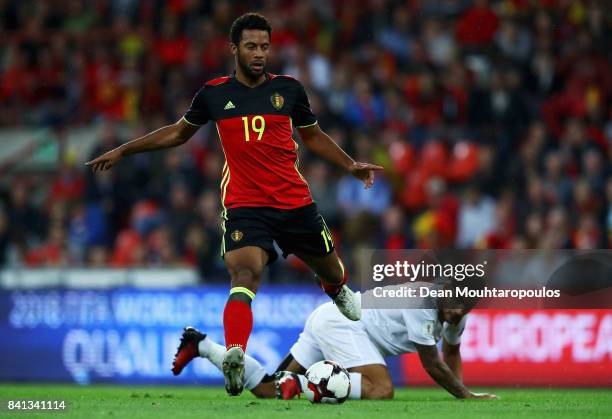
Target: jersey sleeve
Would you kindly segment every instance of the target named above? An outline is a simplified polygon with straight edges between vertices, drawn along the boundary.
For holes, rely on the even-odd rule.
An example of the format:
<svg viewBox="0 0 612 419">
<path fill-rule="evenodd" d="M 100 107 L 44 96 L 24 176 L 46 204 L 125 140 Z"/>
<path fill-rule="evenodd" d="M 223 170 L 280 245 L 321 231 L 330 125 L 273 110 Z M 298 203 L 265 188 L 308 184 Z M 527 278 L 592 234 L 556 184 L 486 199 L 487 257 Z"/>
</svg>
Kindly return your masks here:
<svg viewBox="0 0 612 419">
<path fill-rule="evenodd" d="M 446 323 L 444 324 L 443 333 L 443 337 L 445 341 L 449 344 L 454 345 L 459 345 L 461 342 L 461 337 L 464 331 L 468 315 L 465 315 L 457 325 Z"/>
<path fill-rule="evenodd" d="M 291 116 L 294 126 L 298 128 L 302 128 L 317 124 L 317 120 L 311 109 L 308 97 L 302 84 L 298 82 L 296 101 L 292 111 Z"/>
<path fill-rule="evenodd" d="M 205 87 L 202 87 L 196 94 L 193 99 L 190 107 L 184 115 L 183 118 L 186 122 L 192 125 L 200 126 L 206 124 L 210 118 L 207 104 L 205 98 Z"/>
<path fill-rule="evenodd" d="M 410 310 L 412 315 L 408 318 L 405 317 L 406 327 L 410 341 L 422 345 L 436 345 L 435 331 L 437 319 L 433 313 L 436 310 L 413 309 L 415 310 Z"/>
</svg>

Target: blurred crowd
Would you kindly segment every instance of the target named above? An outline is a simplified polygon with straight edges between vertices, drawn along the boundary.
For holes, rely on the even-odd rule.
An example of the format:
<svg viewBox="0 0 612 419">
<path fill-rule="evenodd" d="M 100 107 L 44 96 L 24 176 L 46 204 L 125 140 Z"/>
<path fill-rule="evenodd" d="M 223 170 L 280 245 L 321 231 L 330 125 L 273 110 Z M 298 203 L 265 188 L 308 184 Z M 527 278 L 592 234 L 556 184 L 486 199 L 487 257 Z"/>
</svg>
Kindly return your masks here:
<svg viewBox="0 0 612 419">
<path fill-rule="evenodd" d="M 230 22 L 245 11 L 258 10 L 271 20 L 273 53 L 268 71 L 296 76 L 306 87 L 319 124 L 356 159 L 385 165 L 373 189 L 365 191 L 361 183 L 301 149 L 301 168 L 345 258 L 358 248 L 610 248 L 612 241 L 612 15 L 603 1 L 571 0 L 320 0 L 208 1 L 186 0 L 0 0 L 0 127 L 51 127 L 60 135 L 73 127 L 92 126 L 100 131 L 99 141 L 90 156 L 77 156 L 64 149 L 54 173 L 18 170 L 2 174 L 0 185 L 0 266 L 195 266 L 209 281 L 224 277 L 219 251 L 219 180 L 223 159 L 214 127 L 204 126 L 188 144 L 163 152 L 132 156 L 110 171 L 93 175 L 81 166 L 82 161 L 181 117 L 203 81 L 233 71 L 233 60 L 227 47 Z M 277 280 L 293 278 L 305 270 L 297 261 L 278 264 L 270 273 Z"/>
</svg>

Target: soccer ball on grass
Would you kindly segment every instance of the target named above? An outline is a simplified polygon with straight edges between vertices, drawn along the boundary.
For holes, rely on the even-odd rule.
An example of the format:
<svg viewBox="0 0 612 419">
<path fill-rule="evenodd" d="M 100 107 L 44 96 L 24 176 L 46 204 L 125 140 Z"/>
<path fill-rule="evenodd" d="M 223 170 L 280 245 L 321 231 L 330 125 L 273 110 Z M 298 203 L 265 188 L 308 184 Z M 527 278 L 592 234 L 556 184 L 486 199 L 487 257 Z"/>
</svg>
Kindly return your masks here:
<svg viewBox="0 0 612 419">
<path fill-rule="evenodd" d="M 319 403 L 338 404 L 342 403 L 348 398 L 350 391 L 350 376 L 346 369 L 336 362 L 328 360 L 324 360 L 311 365 L 306 372 L 305 375 L 308 381 L 308 389 L 314 393 L 312 403 Z"/>
</svg>

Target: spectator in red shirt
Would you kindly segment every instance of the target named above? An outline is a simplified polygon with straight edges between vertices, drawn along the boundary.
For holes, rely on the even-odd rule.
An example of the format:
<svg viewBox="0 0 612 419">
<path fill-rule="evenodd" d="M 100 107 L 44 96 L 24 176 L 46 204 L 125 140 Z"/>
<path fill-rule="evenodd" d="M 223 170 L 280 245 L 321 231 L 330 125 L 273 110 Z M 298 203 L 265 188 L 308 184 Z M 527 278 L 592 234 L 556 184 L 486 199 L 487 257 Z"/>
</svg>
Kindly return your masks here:
<svg viewBox="0 0 612 419">
<path fill-rule="evenodd" d="M 187 58 L 187 54 L 190 47 L 190 40 L 186 35 L 179 33 L 179 28 L 177 19 L 172 16 L 168 16 L 163 19 L 160 37 L 154 41 L 154 51 L 160 58 L 164 65 L 168 66 L 175 65 L 181 65 L 185 63 Z"/>
<path fill-rule="evenodd" d="M 76 161 L 76 155 L 72 152 L 68 152 L 64 159 L 64 160 L 58 174 L 53 181 L 51 188 L 50 199 L 52 202 L 61 200 L 71 202 L 77 201 L 83 197 L 85 185 L 85 179 L 83 173 L 75 167 Z"/>
<path fill-rule="evenodd" d="M 28 266 L 63 266 L 67 264 L 68 260 L 66 245 L 66 232 L 61 224 L 55 223 L 49 229 L 48 240 L 40 246 L 30 251 L 26 256 L 26 262 Z"/>
<path fill-rule="evenodd" d="M 465 12 L 458 22 L 456 36 L 459 42 L 465 46 L 472 47 L 483 47 L 490 43 L 493 39 L 496 33 L 499 23 L 499 19 L 495 12 L 489 7 L 488 0 L 475 0 L 474 5 Z"/>
</svg>

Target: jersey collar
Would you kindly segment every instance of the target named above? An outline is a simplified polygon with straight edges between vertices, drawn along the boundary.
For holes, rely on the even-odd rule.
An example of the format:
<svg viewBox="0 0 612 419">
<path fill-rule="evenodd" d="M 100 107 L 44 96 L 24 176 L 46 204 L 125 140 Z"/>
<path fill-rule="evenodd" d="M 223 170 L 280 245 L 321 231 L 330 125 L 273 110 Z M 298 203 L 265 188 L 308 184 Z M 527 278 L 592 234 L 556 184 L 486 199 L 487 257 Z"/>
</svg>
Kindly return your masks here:
<svg viewBox="0 0 612 419">
<path fill-rule="evenodd" d="M 260 84 L 254 87 L 250 87 L 246 85 L 239 81 L 236 77 L 236 71 L 234 70 L 230 75 L 230 80 L 231 80 L 235 83 L 247 89 L 255 89 L 260 87 L 264 85 L 269 81 L 271 80 L 270 74 L 268 72 L 264 72 L 265 80 Z"/>
</svg>

